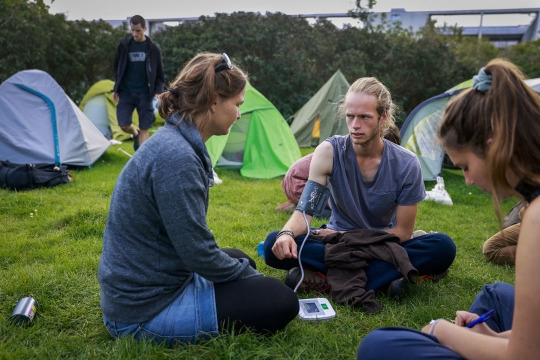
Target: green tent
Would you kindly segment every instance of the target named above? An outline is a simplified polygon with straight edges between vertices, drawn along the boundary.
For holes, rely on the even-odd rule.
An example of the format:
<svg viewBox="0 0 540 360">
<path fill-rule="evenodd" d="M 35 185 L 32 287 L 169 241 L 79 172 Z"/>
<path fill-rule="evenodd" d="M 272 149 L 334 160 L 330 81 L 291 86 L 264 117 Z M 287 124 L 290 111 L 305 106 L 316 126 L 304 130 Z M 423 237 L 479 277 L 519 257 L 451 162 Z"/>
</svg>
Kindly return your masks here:
<svg viewBox="0 0 540 360">
<path fill-rule="evenodd" d="M 130 134 L 123 132 L 118 125 L 116 114 L 116 103 L 112 97 L 112 93 L 114 86 L 114 82 L 110 80 L 101 80 L 94 84 L 88 91 L 80 104 L 80 108 L 85 114 L 100 131 L 104 135 L 109 139 L 113 139 L 122 141 L 130 138 Z M 137 112 L 134 110 L 132 121 L 134 126 L 138 127 L 139 124 Z"/>
<path fill-rule="evenodd" d="M 431 98 L 418 105 L 408 116 L 400 130 L 401 138 L 401 146 L 417 154 L 421 166 L 423 181 L 436 180 L 441 173 L 445 154 L 442 144 L 437 140 L 437 133 L 440 122 L 442 121 L 447 103 L 460 93 L 473 85 L 472 78 L 462 83 L 461 83 L 441 94 Z M 535 91 L 540 94 L 540 79 L 529 79 L 524 81 Z"/>
<path fill-rule="evenodd" d="M 473 79 L 469 79 L 457 85 L 446 91 L 447 92 L 455 91 L 465 89 L 473 86 Z"/>
<path fill-rule="evenodd" d="M 338 70 L 300 110 L 293 115 L 294 119 L 291 124 L 291 130 L 295 137 L 297 142 L 300 147 L 307 147 L 316 146 L 322 141 L 334 135 L 344 135 L 348 134 L 348 129 L 344 117 L 335 121 L 336 105 L 346 94 L 350 86 L 342 73 Z"/>
<path fill-rule="evenodd" d="M 299 148 L 286 121 L 281 114 L 270 101 L 248 83 L 246 89 L 244 103 L 240 106 L 241 118 L 234 123 L 228 135 L 220 136 L 214 136 L 207 140 L 206 145 L 211 158 L 213 166 L 236 169 L 240 169 L 241 176 L 249 178 L 272 178 L 284 175 L 292 164 L 301 157 Z"/>
</svg>

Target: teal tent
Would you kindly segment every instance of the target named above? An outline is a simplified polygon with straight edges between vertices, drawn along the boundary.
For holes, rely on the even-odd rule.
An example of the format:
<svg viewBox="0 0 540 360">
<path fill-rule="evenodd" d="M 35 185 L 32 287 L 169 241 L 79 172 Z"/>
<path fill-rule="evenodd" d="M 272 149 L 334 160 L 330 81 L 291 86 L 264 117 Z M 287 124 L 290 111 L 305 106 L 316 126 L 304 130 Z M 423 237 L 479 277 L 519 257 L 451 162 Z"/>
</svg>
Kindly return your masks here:
<svg viewBox="0 0 540 360">
<path fill-rule="evenodd" d="M 413 110 L 407 118 L 402 127 L 400 132 L 401 136 L 401 146 L 417 154 L 421 165 L 423 180 L 436 180 L 441 173 L 445 153 L 441 143 L 438 142 L 437 133 L 439 125 L 442 120 L 447 103 L 457 95 L 472 86 L 472 79 L 464 82 L 443 93 L 427 100 L 422 103 Z M 540 94 L 540 78 L 536 79 L 524 80 L 533 90 Z"/>
<path fill-rule="evenodd" d="M 240 106 L 241 118 L 234 123 L 228 135 L 220 136 L 214 136 L 207 140 L 206 145 L 214 166 L 240 170 L 241 176 L 249 178 L 272 178 L 284 175 L 292 164 L 301 157 L 299 148 L 287 122 L 273 104 L 252 86 L 247 83 L 244 103 Z"/>
<path fill-rule="evenodd" d="M 110 80 L 100 80 L 89 88 L 79 107 L 92 122 L 100 131 L 104 135 L 109 139 L 113 139 L 123 141 L 131 138 L 131 135 L 122 131 L 118 124 L 116 113 L 117 104 L 113 99 L 113 94 L 114 82 Z M 134 110 L 132 117 L 132 122 L 134 126 L 138 128 L 139 123 L 138 118 L 138 113 Z"/>
<path fill-rule="evenodd" d="M 337 103 L 345 96 L 350 86 L 342 73 L 338 70 L 317 92 L 304 106 L 293 115 L 293 120 L 290 127 L 293 134 L 300 147 L 307 147 L 316 146 L 322 141 L 334 135 L 344 135 L 348 134 L 348 128 L 344 117 L 337 119 L 335 117 Z"/>
</svg>

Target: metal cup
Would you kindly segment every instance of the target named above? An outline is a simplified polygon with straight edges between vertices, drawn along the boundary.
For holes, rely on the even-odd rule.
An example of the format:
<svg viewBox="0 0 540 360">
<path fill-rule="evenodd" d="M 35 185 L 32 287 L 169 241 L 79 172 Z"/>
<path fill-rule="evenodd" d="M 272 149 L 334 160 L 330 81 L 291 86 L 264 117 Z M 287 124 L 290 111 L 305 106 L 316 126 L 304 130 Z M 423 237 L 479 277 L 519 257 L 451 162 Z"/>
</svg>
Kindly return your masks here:
<svg viewBox="0 0 540 360">
<path fill-rule="evenodd" d="M 17 324 L 21 324 L 26 325 L 30 324 L 33 320 L 37 311 L 37 301 L 32 297 L 25 297 L 20 300 L 16 306 L 11 316 L 10 317 L 10 321 Z"/>
</svg>

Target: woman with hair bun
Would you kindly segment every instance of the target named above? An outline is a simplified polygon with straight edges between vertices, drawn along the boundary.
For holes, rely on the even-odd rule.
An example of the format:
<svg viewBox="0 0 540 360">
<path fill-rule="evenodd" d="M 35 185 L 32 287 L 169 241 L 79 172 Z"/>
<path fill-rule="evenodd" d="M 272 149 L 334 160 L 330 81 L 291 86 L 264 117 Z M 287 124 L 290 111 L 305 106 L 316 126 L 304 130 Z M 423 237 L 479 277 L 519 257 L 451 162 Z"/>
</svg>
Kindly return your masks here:
<svg viewBox="0 0 540 360">
<path fill-rule="evenodd" d="M 378 329 L 367 335 L 358 348 L 358 359 L 521 359 L 539 359 L 540 347 L 537 329 L 540 322 L 540 278 L 538 274 L 538 261 L 540 257 L 540 171 L 540 97 L 524 83 L 522 74 L 516 66 L 506 60 L 494 59 L 474 77 L 474 87 L 462 93 L 448 105 L 438 134 L 449 156 L 455 165 L 463 169 L 466 184 L 477 186 L 492 196 L 495 209 L 501 221 L 500 200 L 516 195 L 525 205 L 517 246 L 515 287 L 504 283 L 485 285 L 468 311 L 456 311 L 455 324 L 443 319 L 433 320 L 420 331 L 410 329 L 391 327 Z M 494 313 L 490 320 L 477 322 L 479 315 Z"/>
<path fill-rule="evenodd" d="M 167 122 L 130 159 L 118 177 L 113 193 L 103 241 L 103 250 L 99 265 L 98 276 L 101 288 L 101 305 L 106 328 L 113 337 L 133 336 L 136 340 L 149 339 L 171 345 L 178 343 L 194 343 L 199 339 L 217 335 L 221 329 L 232 327 L 236 332 L 249 328 L 257 332 L 275 332 L 285 327 L 298 313 L 298 299 L 294 292 L 277 279 L 265 277 L 256 270 L 255 262 L 239 249 L 220 249 L 206 222 L 209 198 L 209 188 L 214 182 L 211 161 L 204 143 L 213 135 L 226 135 L 234 122 L 240 118 L 239 106 L 243 104 L 247 75 L 231 62 L 226 54 L 201 53 L 189 61 L 159 100 L 159 113 Z"/>
</svg>

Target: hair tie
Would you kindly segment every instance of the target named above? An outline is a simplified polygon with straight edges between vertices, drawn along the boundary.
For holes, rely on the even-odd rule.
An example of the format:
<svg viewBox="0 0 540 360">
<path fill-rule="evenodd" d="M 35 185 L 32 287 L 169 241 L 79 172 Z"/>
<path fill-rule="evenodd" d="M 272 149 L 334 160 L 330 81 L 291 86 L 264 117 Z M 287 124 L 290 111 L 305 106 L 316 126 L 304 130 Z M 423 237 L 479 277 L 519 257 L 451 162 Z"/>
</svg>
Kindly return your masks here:
<svg viewBox="0 0 540 360">
<path fill-rule="evenodd" d="M 478 75 L 473 76 L 473 88 L 484 93 L 486 93 L 489 89 L 491 85 L 492 81 L 492 75 L 488 74 L 485 72 L 485 68 L 481 68 L 478 74 Z"/>
<path fill-rule="evenodd" d="M 172 94 L 173 94 L 174 97 L 177 98 L 179 97 L 179 95 L 173 88 L 169 88 L 168 91 Z"/>
</svg>

